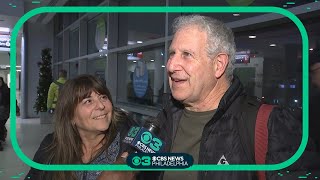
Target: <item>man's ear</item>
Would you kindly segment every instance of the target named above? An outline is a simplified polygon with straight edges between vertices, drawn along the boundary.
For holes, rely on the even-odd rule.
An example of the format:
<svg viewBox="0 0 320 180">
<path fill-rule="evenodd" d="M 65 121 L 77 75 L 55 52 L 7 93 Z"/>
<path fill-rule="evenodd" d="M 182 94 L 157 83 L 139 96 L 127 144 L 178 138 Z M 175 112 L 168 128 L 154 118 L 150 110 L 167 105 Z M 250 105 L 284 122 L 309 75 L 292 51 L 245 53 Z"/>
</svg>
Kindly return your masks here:
<svg viewBox="0 0 320 180">
<path fill-rule="evenodd" d="M 223 53 L 219 53 L 215 58 L 215 77 L 218 79 L 224 74 L 228 65 L 229 61 L 229 56 L 227 54 Z"/>
</svg>

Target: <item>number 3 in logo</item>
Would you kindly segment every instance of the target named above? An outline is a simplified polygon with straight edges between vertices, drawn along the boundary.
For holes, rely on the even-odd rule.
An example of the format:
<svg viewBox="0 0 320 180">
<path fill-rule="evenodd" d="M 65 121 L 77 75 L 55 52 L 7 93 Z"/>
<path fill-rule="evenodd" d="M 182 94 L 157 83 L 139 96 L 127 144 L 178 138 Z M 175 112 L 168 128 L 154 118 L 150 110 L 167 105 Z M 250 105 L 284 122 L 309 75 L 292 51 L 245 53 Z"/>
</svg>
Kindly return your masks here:
<svg viewBox="0 0 320 180">
<path fill-rule="evenodd" d="M 162 145 L 162 141 L 161 140 L 157 138 L 153 138 L 153 142 L 155 143 L 150 143 L 150 147 L 155 151 L 159 151 Z"/>
</svg>

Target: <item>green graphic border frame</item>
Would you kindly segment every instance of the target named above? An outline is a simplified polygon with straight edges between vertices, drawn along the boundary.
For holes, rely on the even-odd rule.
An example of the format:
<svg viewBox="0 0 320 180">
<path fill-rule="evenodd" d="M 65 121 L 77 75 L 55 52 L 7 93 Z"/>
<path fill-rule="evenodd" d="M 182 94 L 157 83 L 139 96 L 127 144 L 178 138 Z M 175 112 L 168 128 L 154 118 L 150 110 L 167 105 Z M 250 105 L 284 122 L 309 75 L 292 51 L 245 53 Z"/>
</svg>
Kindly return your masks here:
<svg viewBox="0 0 320 180">
<path fill-rule="evenodd" d="M 194 165 L 187 169 L 183 169 L 183 171 L 201 171 L 205 170 L 234 171 L 254 171 L 258 170 L 269 171 L 277 170 L 285 168 L 294 163 L 302 154 L 307 144 L 308 136 L 308 112 L 309 108 L 308 101 L 308 96 L 309 84 L 308 80 L 309 76 L 308 71 L 309 70 L 308 63 L 308 36 L 305 28 L 299 18 L 289 11 L 282 8 L 265 6 L 257 7 L 231 7 L 227 6 L 211 7 L 160 7 L 156 6 L 150 7 L 96 7 L 79 6 L 75 7 L 41 7 L 30 11 L 21 17 L 14 27 L 12 32 L 10 66 L 11 89 L 10 96 L 11 105 L 10 126 L 11 131 L 10 133 L 13 149 L 20 159 L 29 166 L 41 170 L 57 171 L 72 170 L 124 170 L 145 170 L 150 171 L 150 169 L 134 169 L 126 165 L 77 165 L 73 164 L 67 165 L 46 165 L 34 162 L 24 154 L 19 146 L 16 135 L 16 108 L 15 104 L 16 96 L 15 92 L 16 86 L 16 43 L 19 30 L 27 20 L 36 15 L 43 13 L 168 13 L 247 13 L 278 13 L 288 18 L 295 23 L 299 30 L 302 38 L 303 66 L 302 80 L 303 84 L 302 93 L 303 91 L 303 116 L 302 141 L 296 153 L 286 161 L 278 164 L 266 165 L 228 165 L 224 166 L 220 165 Z M 153 169 L 157 171 L 162 170 L 178 170 L 182 171 L 182 169 Z"/>
</svg>

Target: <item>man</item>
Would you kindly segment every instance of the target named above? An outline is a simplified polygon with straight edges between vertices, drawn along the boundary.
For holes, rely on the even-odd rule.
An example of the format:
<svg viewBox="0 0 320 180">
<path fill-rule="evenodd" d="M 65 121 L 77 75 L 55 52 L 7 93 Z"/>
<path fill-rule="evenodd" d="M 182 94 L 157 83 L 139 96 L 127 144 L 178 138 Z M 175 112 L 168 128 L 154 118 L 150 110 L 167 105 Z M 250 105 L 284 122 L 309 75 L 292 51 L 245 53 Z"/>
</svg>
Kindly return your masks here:
<svg viewBox="0 0 320 180">
<path fill-rule="evenodd" d="M 241 141 L 238 125 L 242 119 L 253 115 L 246 108 L 250 106 L 258 109 L 261 104 L 258 98 L 251 98 L 246 94 L 242 85 L 237 77 L 233 75 L 233 63 L 235 51 L 235 45 L 233 33 L 225 24 L 212 18 L 196 15 L 178 17 L 173 24 L 174 36 L 169 51 L 170 56 L 166 65 L 172 97 L 166 102 L 163 110 L 157 118 L 161 125 L 161 133 L 159 137 L 166 143 L 165 152 L 180 152 L 192 154 L 195 164 L 255 164 L 254 157 L 249 157 L 245 152 L 245 145 Z M 269 144 L 266 160 L 266 164 L 277 164 L 287 160 L 296 152 L 301 142 L 301 126 L 298 118 L 300 114 L 281 107 L 274 107 L 268 121 Z M 142 179 L 181 179 L 185 180 L 198 179 L 202 180 L 221 179 L 233 180 L 238 179 L 255 180 L 257 172 L 241 171 L 198 171 L 178 172 L 169 171 L 165 172 L 149 172 L 141 173 Z M 313 162 L 302 161 L 287 169 L 291 172 L 298 169 L 306 170 L 312 166 Z M 267 171 L 266 175 L 268 179 L 279 177 L 276 171 Z M 310 153 L 305 154 L 315 157 L 315 153 Z M 248 103 L 254 99 L 254 105 Z"/>
<path fill-rule="evenodd" d="M 60 70 L 59 73 L 59 77 L 57 81 L 52 82 L 49 88 L 47 102 L 47 108 L 50 113 L 53 113 L 54 110 L 56 105 L 59 93 L 59 88 L 62 88 L 63 84 L 66 82 L 67 72 L 64 70 Z"/>
<path fill-rule="evenodd" d="M 315 48 L 310 55 L 310 66 L 309 66 L 311 82 L 310 83 L 310 90 L 309 99 L 310 103 L 309 108 L 310 108 L 309 115 L 309 121 L 310 135 L 316 142 L 317 147 L 317 151 L 320 152 L 320 136 L 319 132 L 320 124 L 320 115 L 319 111 L 320 105 L 320 49 L 316 48 Z"/>
<path fill-rule="evenodd" d="M 9 117 L 10 111 L 10 91 L 7 85 L 4 81 L 3 77 L 0 77 L 0 151 L 3 151 L 3 148 L 2 141 L 5 141 L 7 134 L 7 130 L 5 126 L 6 123 Z"/>
</svg>

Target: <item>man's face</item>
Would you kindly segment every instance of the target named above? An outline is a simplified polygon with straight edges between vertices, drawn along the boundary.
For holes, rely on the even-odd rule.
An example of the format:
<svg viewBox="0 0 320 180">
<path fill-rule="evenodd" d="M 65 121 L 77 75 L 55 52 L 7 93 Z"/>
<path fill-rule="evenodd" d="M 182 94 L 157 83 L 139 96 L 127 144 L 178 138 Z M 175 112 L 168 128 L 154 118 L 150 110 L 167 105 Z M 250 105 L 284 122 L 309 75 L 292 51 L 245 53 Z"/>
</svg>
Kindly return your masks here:
<svg viewBox="0 0 320 180">
<path fill-rule="evenodd" d="M 311 83 L 314 85 L 320 90 L 320 63 L 316 63 L 310 67 L 310 71 Z"/>
<path fill-rule="evenodd" d="M 170 56 L 166 65 L 169 80 L 169 84 L 171 89 L 172 94 L 175 99 L 180 101 L 184 104 L 188 104 L 190 105 L 200 103 L 205 99 L 212 90 L 217 82 L 215 77 L 214 62 L 215 62 L 213 58 L 211 59 L 208 57 L 206 49 L 207 35 L 204 31 L 202 31 L 196 26 L 188 26 L 183 28 L 176 32 L 172 41 L 169 51 Z"/>
</svg>

